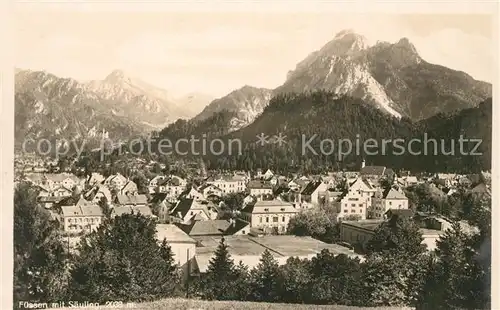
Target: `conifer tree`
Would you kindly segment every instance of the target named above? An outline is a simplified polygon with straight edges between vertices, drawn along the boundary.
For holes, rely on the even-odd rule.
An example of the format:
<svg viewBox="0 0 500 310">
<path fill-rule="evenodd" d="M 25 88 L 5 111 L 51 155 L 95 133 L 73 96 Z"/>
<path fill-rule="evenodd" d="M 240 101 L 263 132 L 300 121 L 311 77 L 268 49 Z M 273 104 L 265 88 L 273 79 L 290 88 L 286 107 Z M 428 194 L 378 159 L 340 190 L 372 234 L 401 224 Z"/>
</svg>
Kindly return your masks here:
<svg viewBox="0 0 500 310">
<path fill-rule="evenodd" d="M 57 301 L 65 298 L 68 275 L 66 267 L 68 254 L 59 233 L 59 224 L 50 218 L 49 212 L 36 203 L 36 192 L 26 183 L 21 183 L 14 192 L 14 301 L 26 300 L 44 302 Z"/>
<path fill-rule="evenodd" d="M 203 298 L 211 300 L 232 300 L 239 299 L 237 288 L 235 285 L 235 281 L 237 281 L 240 274 L 236 270 L 235 265 L 228 251 L 228 247 L 225 242 L 224 238 L 222 238 L 216 250 L 212 259 L 210 260 L 207 272 L 202 277 L 200 285 L 201 293 Z"/>
<path fill-rule="evenodd" d="M 269 250 L 266 249 L 262 255 L 260 262 L 252 271 L 251 280 L 251 291 L 252 299 L 256 301 L 276 302 L 280 300 L 281 282 L 281 274 L 278 263 Z"/>
</svg>

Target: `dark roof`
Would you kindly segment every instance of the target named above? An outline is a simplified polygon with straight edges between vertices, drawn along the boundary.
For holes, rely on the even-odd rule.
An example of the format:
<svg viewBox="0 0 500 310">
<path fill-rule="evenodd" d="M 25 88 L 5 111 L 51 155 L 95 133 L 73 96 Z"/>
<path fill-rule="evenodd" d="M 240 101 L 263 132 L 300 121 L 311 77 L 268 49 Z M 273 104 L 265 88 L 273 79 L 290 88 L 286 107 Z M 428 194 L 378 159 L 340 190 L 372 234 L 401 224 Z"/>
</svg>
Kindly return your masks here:
<svg viewBox="0 0 500 310">
<path fill-rule="evenodd" d="M 383 175 L 392 177 L 394 175 L 394 171 L 390 168 L 386 168 L 388 169 L 385 169 Z"/>
<path fill-rule="evenodd" d="M 185 199 L 186 198 L 179 200 L 179 201 L 172 211 L 173 214 L 176 215 L 180 212 L 182 217 L 183 217 L 188 213 L 192 206 L 194 199 Z"/>
<path fill-rule="evenodd" d="M 254 209 L 255 203 L 249 203 L 251 204 L 247 204 L 241 211 L 241 212 L 246 213 L 252 213 Z"/>
<path fill-rule="evenodd" d="M 220 190 L 217 186 L 212 184 L 206 183 L 202 185 L 201 185 L 198 190 L 201 191 L 202 191 L 207 188 L 209 187 L 213 187 L 218 189 Z"/>
<path fill-rule="evenodd" d="M 446 194 L 447 194 L 453 189 L 446 187 L 441 190 Z"/>
<path fill-rule="evenodd" d="M 237 218 L 229 225 L 225 232 L 225 235 L 232 235 L 237 232 L 246 227 L 250 225 L 250 223 L 241 219 Z"/>
<path fill-rule="evenodd" d="M 252 180 L 248 182 L 247 187 L 247 188 L 264 189 L 272 189 L 273 187 L 271 183 L 269 182 L 258 180 Z"/>
<path fill-rule="evenodd" d="M 375 175 L 380 176 L 384 175 L 384 171 L 386 170 L 386 167 L 382 166 L 365 166 L 360 170 L 360 174 L 363 175 Z"/>
<path fill-rule="evenodd" d="M 180 228 L 190 236 L 200 236 L 219 235 L 223 235 L 226 230 L 230 225 L 229 221 L 225 220 L 199 220 L 197 221 L 193 221 L 190 225 L 186 225 L 178 224 L 176 225 Z"/>
<path fill-rule="evenodd" d="M 302 195 L 310 195 L 320 186 L 322 182 L 320 181 L 311 181 L 311 182 L 307 184 L 307 185 L 301 192 Z"/>
<path fill-rule="evenodd" d="M 167 198 L 168 194 L 166 193 L 154 193 L 156 194 L 152 194 L 151 203 L 160 203 L 164 201 Z"/>
<path fill-rule="evenodd" d="M 399 218 L 412 218 L 414 214 L 414 212 L 410 209 L 390 209 L 385 213 L 389 219 L 395 216 Z"/>
</svg>

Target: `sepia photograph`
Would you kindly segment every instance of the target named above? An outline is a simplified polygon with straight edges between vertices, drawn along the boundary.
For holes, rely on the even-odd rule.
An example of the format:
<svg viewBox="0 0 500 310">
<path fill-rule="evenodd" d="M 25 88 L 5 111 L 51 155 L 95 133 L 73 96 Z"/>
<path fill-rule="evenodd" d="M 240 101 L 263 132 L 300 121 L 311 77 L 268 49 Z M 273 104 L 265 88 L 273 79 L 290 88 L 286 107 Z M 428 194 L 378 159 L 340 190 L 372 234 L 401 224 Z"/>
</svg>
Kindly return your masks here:
<svg viewBox="0 0 500 310">
<path fill-rule="evenodd" d="M 498 86 L 498 2 L 445 2 L 296 1 L 268 1 L 112 2 L 17 2 L 12 9 L 13 62 L 9 73 L 13 90 L 5 125 L 12 124 L 13 161 L 6 164 L 12 171 L 13 186 L 0 194 L 13 205 L 9 218 L 12 243 L 4 250 L 12 259 L 8 278 L 12 306 L 4 304 L 1 309 L 173 309 L 177 310 L 420 309 L 495 309 L 492 270 L 492 192 L 494 140 L 493 88 Z"/>
</svg>

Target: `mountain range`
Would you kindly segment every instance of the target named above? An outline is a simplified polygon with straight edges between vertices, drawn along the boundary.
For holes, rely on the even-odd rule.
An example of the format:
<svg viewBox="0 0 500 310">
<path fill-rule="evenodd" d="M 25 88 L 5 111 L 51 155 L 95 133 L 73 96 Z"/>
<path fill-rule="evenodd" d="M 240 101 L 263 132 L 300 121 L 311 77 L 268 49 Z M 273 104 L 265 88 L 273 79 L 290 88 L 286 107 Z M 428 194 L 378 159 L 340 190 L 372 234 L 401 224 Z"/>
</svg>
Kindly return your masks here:
<svg viewBox="0 0 500 310">
<path fill-rule="evenodd" d="M 262 89 L 246 86 L 233 92 L 222 98 L 215 100 L 204 109 L 194 120 L 206 119 L 214 113 L 226 110 L 237 113 L 228 126 L 234 131 L 249 124 L 265 109 L 271 97 L 285 93 L 298 93 L 317 90 L 331 91 L 340 96 L 346 95 L 361 99 L 371 104 L 385 113 L 399 118 L 406 117 L 416 121 L 430 117 L 441 112 L 448 112 L 476 106 L 482 101 L 491 96 L 493 85 L 475 79 L 465 73 L 427 62 L 419 55 L 415 47 L 406 37 L 394 43 L 378 42 L 370 47 L 365 37 L 350 30 L 344 30 L 335 35 L 333 39 L 317 51 L 313 52 L 296 65 L 295 69 L 289 72 L 284 83 L 275 89 Z"/>
<path fill-rule="evenodd" d="M 300 93 L 287 93 L 274 96 L 258 117 L 246 127 L 230 132 L 226 126 L 228 121 L 237 114 L 226 110 L 214 114 L 207 119 L 197 122 L 179 121 L 160 132 L 160 138 L 166 137 L 173 141 L 193 136 L 199 138 L 204 134 L 209 140 L 215 138 L 226 142 L 237 140 L 241 142 L 243 152 L 239 154 L 226 148 L 222 154 L 207 154 L 205 158 L 209 169 L 237 169 L 250 170 L 259 168 L 285 172 L 297 170 L 308 173 L 321 171 L 325 169 L 358 169 L 364 157 L 370 165 L 380 165 L 417 172 L 461 172 L 468 173 L 491 169 L 492 123 L 492 101 L 490 97 L 474 107 L 452 112 L 439 113 L 429 118 L 418 121 L 414 121 L 406 117 L 397 118 L 361 99 L 348 96 L 338 96 L 335 92 L 321 91 L 311 91 Z M 475 143 L 465 143 L 463 151 L 469 154 L 462 154 L 459 143 L 462 136 L 466 139 L 478 139 L 482 142 L 472 155 Z M 349 154 L 338 154 L 341 140 L 350 140 L 352 148 L 350 152 L 345 144 L 343 151 Z M 378 148 L 366 151 L 363 145 L 369 139 L 375 139 Z M 391 143 L 397 139 L 402 139 L 403 153 Z M 200 149 L 183 149 L 178 152 L 192 151 L 193 155 L 199 154 L 204 150 Z M 280 135 L 284 135 L 285 142 L 280 146 L 276 139 Z M 435 145 L 431 142 L 425 146 L 426 136 L 437 141 Z M 265 136 L 268 143 L 259 143 L 258 136 Z M 418 143 L 413 143 L 410 150 L 409 142 L 416 138 Z M 384 139 L 389 141 L 388 146 L 383 146 Z"/>
<path fill-rule="evenodd" d="M 17 69 L 15 76 L 15 133 L 17 142 L 27 138 L 39 138 L 43 137 L 75 139 L 100 137 L 104 135 L 112 139 L 126 139 L 136 135 L 146 134 L 153 130 L 157 130 L 180 118 L 189 118 L 195 116 L 212 98 L 200 93 L 191 93 L 181 97 L 175 97 L 166 91 L 136 78 L 130 77 L 120 70 L 115 70 L 102 80 L 97 80 L 82 82 L 69 78 L 61 78 L 44 71 L 34 71 Z"/>
<path fill-rule="evenodd" d="M 492 96 L 492 85 L 475 79 L 463 72 L 426 62 L 407 38 L 403 38 L 394 43 L 380 42 L 370 46 L 363 36 L 350 30 L 337 33 L 332 40 L 300 61 L 293 70 L 289 71 L 283 84 L 273 89 L 259 88 L 247 85 L 211 102 L 209 96 L 197 93 L 188 94 L 181 98 L 173 96 L 165 90 L 129 76 L 122 71 L 115 70 L 102 80 L 82 82 L 69 78 L 61 78 L 43 71 L 16 70 L 16 133 L 16 143 L 27 137 L 63 137 L 72 139 L 107 136 L 113 139 L 125 139 L 159 130 L 162 137 L 179 138 L 192 134 L 214 137 L 237 135 L 244 138 L 249 143 L 254 140 L 256 133 L 280 130 L 296 132 L 316 128 L 319 133 L 341 136 L 352 132 L 346 126 L 357 128 L 368 121 L 366 134 L 377 131 L 377 125 L 390 123 L 403 132 L 416 130 L 416 125 L 441 117 L 447 120 L 445 127 L 460 126 L 456 113 L 462 110 L 473 111 L 479 104 Z M 337 111 L 340 107 L 348 112 L 341 114 Z M 394 132 L 390 130 L 385 133 L 394 137 Z M 468 126 L 466 130 L 473 130 L 475 126 Z M 479 118 L 480 114 L 469 112 Z"/>
</svg>

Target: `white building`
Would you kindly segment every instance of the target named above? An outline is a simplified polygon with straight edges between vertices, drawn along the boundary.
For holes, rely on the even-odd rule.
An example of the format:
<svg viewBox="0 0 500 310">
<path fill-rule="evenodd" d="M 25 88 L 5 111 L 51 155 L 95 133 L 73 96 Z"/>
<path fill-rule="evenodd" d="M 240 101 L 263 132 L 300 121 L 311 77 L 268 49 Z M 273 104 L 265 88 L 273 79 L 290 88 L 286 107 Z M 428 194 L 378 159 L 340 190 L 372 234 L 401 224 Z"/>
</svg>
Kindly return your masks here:
<svg viewBox="0 0 500 310">
<path fill-rule="evenodd" d="M 368 218 L 375 219 L 383 219 L 385 213 L 389 210 L 395 210 L 408 209 L 408 199 L 402 191 L 392 188 L 391 188 L 381 192 L 377 193 L 373 199 L 371 207 L 368 212 Z"/>
</svg>

